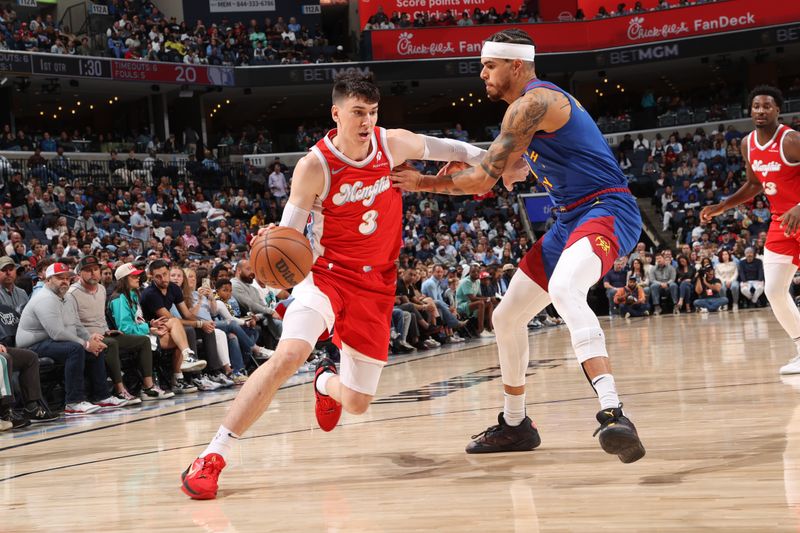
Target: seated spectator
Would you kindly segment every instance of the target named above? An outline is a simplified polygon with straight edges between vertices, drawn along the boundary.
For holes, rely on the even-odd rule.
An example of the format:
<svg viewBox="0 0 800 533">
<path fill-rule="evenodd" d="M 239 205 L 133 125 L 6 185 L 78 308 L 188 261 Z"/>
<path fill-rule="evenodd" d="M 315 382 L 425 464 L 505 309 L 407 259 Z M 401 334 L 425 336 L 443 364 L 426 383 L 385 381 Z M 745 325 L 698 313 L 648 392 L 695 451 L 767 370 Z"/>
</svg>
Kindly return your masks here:
<svg viewBox="0 0 800 533">
<path fill-rule="evenodd" d="M 627 269 L 625 269 L 625 263 L 622 258 L 618 258 L 614 262 L 612 269 L 603 277 L 603 285 L 606 292 L 606 296 L 608 300 L 609 316 L 613 316 L 618 311 L 614 302 L 615 295 L 619 289 L 624 287 L 627 283 Z"/>
<path fill-rule="evenodd" d="M 0 322 L 0 358 L 4 358 L 5 372 L 4 377 L 10 378 L 15 371 L 19 372 L 19 384 L 22 395 L 21 402 L 24 406 L 20 414 L 11 409 L 14 401 L 10 386 L 4 390 L 7 394 L 0 393 L 0 396 L 9 396 L 10 402 L 0 402 L 0 419 L 9 422 L 14 429 L 26 427 L 31 423 L 47 422 L 59 418 L 49 410 L 43 399 L 39 375 L 39 360 L 37 354 L 32 351 L 15 347 L 15 338 L 20 316 L 21 308 L 7 305 L 6 300 L 0 299 L 0 311 L 4 319 Z M 8 271 L 4 268 L 0 268 L 0 279 L 5 287 L 5 279 Z M 5 257 L 0 259 L 0 266 L 9 259 Z M 6 288 L 1 291 L 6 292 Z"/>
<path fill-rule="evenodd" d="M 618 289 L 614 299 L 620 310 L 620 315 L 626 318 L 646 316 L 649 315 L 649 306 L 646 302 L 646 297 L 644 291 L 640 285 L 637 276 L 630 276 L 625 287 Z"/>
<path fill-rule="evenodd" d="M 171 320 L 173 316 L 169 310 L 176 304 L 186 308 L 181 288 L 170 282 L 170 273 L 167 263 L 162 260 L 156 260 L 149 265 L 148 272 L 151 284 L 142 291 L 140 302 L 144 319 L 153 327 L 159 329 L 160 342 L 163 348 L 180 350 L 181 359 L 177 361 L 173 360 L 172 390 L 177 394 L 195 393 L 197 389 L 189 380 L 185 379 L 183 372 L 196 372 L 205 368 L 207 362 L 197 359 L 195 350 L 189 347 L 196 344 L 193 327 L 198 325 L 198 321 Z M 192 328 L 183 328 L 187 321 Z M 183 335 L 177 332 L 178 328 L 184 331 Z M 187 335 L 190 331 L 192 339 Z"/>
<path fill-rule="evenodd" d="M 170 284 L 179 287 L 183 296 L 183 300 L 180 304 L 174 303 L 170 309 L 171 315 L 180 319 L 187 332 L 187 337 L 193 350 L 197 345 L 197 338 L 201 339 L 203 343 L 203 351 L 199 352 L 210 368 L 217 369 L 230 362 L 225 335 L 217 331 L 209 312 L 208 305 L 203 310 L 203 302 L 192 297 L 193 290 L 189 287 L 184 269 L 176 264 L 169 269 L 169 276 Z M 207 374 L 200 373 L 190 378 L 190 382 L 200 391 L 212 391 L 222 387 L 223 385 L 212 380 Z"/>
<path fill-rule="evenodd" d="M 45 287 L 34 295 L 23 310 L 16 334 L 17 347 L 29 349 L 37 353 L 39 357 L 47 357 L 65 364 L 65 385 L 66 399 L 65 414 L 78 415 L 95 413 L 101 409 L 118 407 L 125 402 L 109 394 L 106 382 L 105 362 L 102 353 L 107 347 L 102 341 L 102 335 L 89 333 L 79 322 L 77 310 L 63 299 L 69 287 L 72 271 L 62 263 L 54 263 L 47 268 L 45 276 Z M 92 402 L 88 402 L 84 386 L 84 370 L 88 366 Z"/>
<path fill-rule="evenodd" d="M 658 316 L 661 312 L 661 307 L 660 303 L 662 291 L 668 291 L 673 304 L 677 305 L 679 301 L 678 286 L 676 282 L 676 275 L 675 268 L 667 261 L 671 262 L 671 253 L 668 259 L 665 253 L 656 256 L 656 266 L 652 269 L 651 274 L 652 281 L 650 287 L 650 292 L 653 309 L 653 313 Z"/>
<path fill-rule="evenodd" d="M 0 257 L 0 303 L 8 308 L 12 309 L 19 316 L 29 300 L 29 296 L 25 291 L 16 285 L 18 265 L 9 257 Z"/>
<path fill-rule="evenodd" d="M 677 259 L 678 265 L 676 268 L 676 282 L 679 286 L 679 299 L 674 308 L 674 313 L 679 314 L 682 310 L 686 312 L 691 312 L 691 305 L 694 293 L 695 277 L 696 273 L 694 265 L 690 263 L 689 258 L 684 255 L 679 255 Z"/>
<path fill-rule="evenodd" d="M 400 273 L 397 281 L 396 294 L 401 308 L 410 312 L 415 316 L 421 335 L 422 348 L 435 348 L 441 344 L 431 337 L 441 330 L 435 323 L 439 315 L 435 304 L 432 299 L 425 297 L 416 291 L 414 286 L 418 276 L 415 268 L 407 268 Z"/>
<path fill-rule="evenodd" d="M 214 325 L 213 333 L 215 338 L 219 366 L 214 365 L 206 375 L 208 380 L 223 387 L 234 385 L 234 381 L 228 377 L 232 372 L 232 364 L 237 368 L 244 368 L 241 351 L 235 338 L 231 338 L 224 332 L 217 328 L 217 324 L 214 320 L 214 316 L 218 313 L 217 301 L 210 286 L 209 279 L 204 277 L 202 286 L 198 287 L 197 272 L 190 267 L 183 270 L 184 276 L 182 288 L 186 305 L 197 319 L 204 322 L 211 321 Z M 200 390 L 205 390 L 205 384 L 202 379 L 195 382 Z M 230 349 L 231 345 L 234 349 L 232 353 Z"/>
<path fill-rule="evenodd" d="M 728 299 L 721 295 L 722 283 L 715 275 L 714 268 L 708 265 L 701 273 L 696 282 L 695 287 L 696 298 L 693 304 L 702 312 L 716 311 L 719 310 L 724 311 L 727 309 Z"/>
<path fill-rule="evenodd" d="M 162 399 L 166 397 L 165 392 L 155 387 L 153 380 L 153 357 L 149 335 L 130 335 L 118 330 L 109 328 L 106 318 L 106 289 L 101 283 L 101 269 L 98 259 L 93 256 L 85 256 L 78 264 L 79 280 L 70 287 L 65 298 L 76 309 L 82 326 L 91 334 L 102 335 L 102 341 L 107 347 L 105 351 L 105 360 L 113 385 L 115 396 L 127 405 L 141 404 L 142 400 Z M 136 354 L 143 378 L 143 390 L 140 397 L 133 396 L 123 384 L 120 351 L 132 352 Z"/>
<path fill-rule="evenodd" d="M 218 300 L 216 320 L 217 327 L 228 334 L 228 336 L 235 340 L 241 358 L 243 353 L 254 357 L 257 352 L 267 357 L 272 354 L 268 352 L 264 353 L 264 349 L 256 344 L 259 335 L 257 319 L 254 315 L 243 317 L 239 316 L 240 311 L 232 295 L 232 284 L 229 278 L 221 278 L 216 281 L 216 299 Z M 247 379 L 247 374 L 244 367 L 243 358 L 241 364 L 234 364 L 235 357 L 231 357 L 233 365 L 231 379 L 237 384 L 243 384 Z"/>
<path fill-rule="evenodd" d="M 644 262 L 645 254 L 643 251 L 639 257 L 632 260 L 629 272 L 627 272 L 628 280 L 632 277 L 636 277 L 638 285 L 643 289 L 645 296 L 649 298 L 650 290 L 650 280 L 649 269 L 646 268 Z"/>
<path fill-rule="evenodd" d="M 759 299 L 764 292 L 764 275 L 763 262 L 759 259 L 755 257 L 755 249 L 749 246 L 745 251 L 745 258 L 739 262 L 739 279 L 741 295 L 745 298 L 745 307 L 758 306 Z"/>
<path fill-rule="evenodd" d="M 476 332 L 479 337 L 494 337 L 492 322 L 492 316 L 494 309 L 490 299 L 480 296 L 480 265 L 473 264 L 470 268 L 468 276 L 463 278 L 459 284 L 456 292 L 457 310 L 463 316 L 469 318 L 477 318 Z"/>
<path fill-rule="evenodd" d="M 734 311 L 738 309 L 738 303 L 740 292 L 740 284 L 738 280 L 739 275 L 738 266 L 734 261 L 729 250 L 723 248 L 718 255 L 718 262 L 714 269 L 716 277 L 722 282 L 722 295 L 726 297 L 729 290 L 731 294 L 730 300 L 733 304 L 732 307 Z"/>
<path fill-rule="evenodd" d="M 255 277 L 249 261 L 245 259 L 238 262 L 236 266 L 235 277 L 231 280 L 233 297 L 248 313 L 252 313 L 261 327 L 262 343 L 267 342 L 265 337 L 272 336 L 277 341 L 279 334 L 274 310 L 268 306 L 259 289 L 254 283 Z M 254 354 L 257 359 L 266 360 L 272 355 L 272 351 L 265 348 L 254 348 Z"/>
<path fill-rule="evenodd" d="M 459 321 L 456 313 L 456 309 L 451 309 L 444 300 L 443 290 L 444 270 L 441 265 L 434 265 L 431 276 L 421 283 L 421 290 L 422 294 L 432 299 L 436 306 L 446 328 L 448 328 L 453 331 L 447 333 L 453 342 L 462 342 L 465 340 L 458 335 L 457 331 L 465 326 L 466 322 Z"/>
</svg>

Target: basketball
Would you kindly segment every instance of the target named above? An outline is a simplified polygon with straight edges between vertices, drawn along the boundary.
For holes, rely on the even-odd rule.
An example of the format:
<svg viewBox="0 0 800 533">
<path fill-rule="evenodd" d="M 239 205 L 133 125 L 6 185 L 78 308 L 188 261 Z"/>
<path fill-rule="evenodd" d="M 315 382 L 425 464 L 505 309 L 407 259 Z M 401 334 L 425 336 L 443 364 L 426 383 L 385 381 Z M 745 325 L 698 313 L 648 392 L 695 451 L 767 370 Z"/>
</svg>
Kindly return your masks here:
<svg viewBox="0 0 800 533">
<path fill-rule="evenodd" d="M 310 271 L 312 264 L 312 253 L 308 239 L 294 228 L 276 226 L 269 230 L 266 234 L 255 237 L 251 243 L 250 258 L 252 268 L 257 279 L 268 286 L 273 288 L 288 289 L 300 283 Z"/>
</svg>

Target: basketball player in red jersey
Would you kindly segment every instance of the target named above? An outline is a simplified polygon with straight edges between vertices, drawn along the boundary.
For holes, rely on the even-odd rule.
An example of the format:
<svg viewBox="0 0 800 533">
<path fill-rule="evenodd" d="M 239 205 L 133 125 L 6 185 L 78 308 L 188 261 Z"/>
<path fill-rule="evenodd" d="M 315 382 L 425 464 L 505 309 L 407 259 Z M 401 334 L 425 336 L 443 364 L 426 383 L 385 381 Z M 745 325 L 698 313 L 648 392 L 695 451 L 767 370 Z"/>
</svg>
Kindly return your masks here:
<svg viewBox="0 0 800 533">
<path fill-rule="evenodd" d="M 763 192 L 768 198 L 772 215 L 763 258 L 765 282 L 765 292 L 777 320 L 795 343 L 797 355 L 780 369 L 780 374 L 800 374 L 800 312 L 788 292 L 794 275 L 800 265 L 800 133 L 777 122 L 784 99 L 779 89 L 764 84 L 755 88 L 749 95 L 751 115 L 755 128 L 741 143 L 741 148 L 747 180 L 736 192 L 721 203 L 705 207 L 701 212 L 701 220 L 708 222 L 714 217 L 751 199 Z"/>
<path fill-rule="evenodd" d="M 314 382 L 317 421 L 325 432 L 335 428 L 343 408 L 351 414 L 363 414 L 371 402 L 388 355 L 391 313 L 395 299 L 396 265 L 402 243 L 402 197 L 389 178 L 391 169 L 409 159 L 456 161 L 478 164 L 486 152 L 461 141 L 433 138 L 399 129 L 387 130 L 376 126 L 380 90 L 369 80 L 357 75 L 344 75 L 334 83 L 332 117 L 336 126 L 299 161 L 293 174 L 290 196 L 279 224 L 305 232 L 309 223 L 315 262 L 309 275 L 292 290 L 294 299 L 283 318 L 283 331 L 275 354 L 248 379 L 209 446 L 182 475 L 182 491 L 193 499 L 210 499 L 216 497 L 219 474 L 234 443 L 266 410 L 278 389 L 306 361 L 320 335 L 335 328 L 334 341 L 341 345 L 341 375 L 331 360 L 324 359 L 317 367 Z M 516 172 L 527 173 L 523 160 L 518 161 Z"/>
</svg>

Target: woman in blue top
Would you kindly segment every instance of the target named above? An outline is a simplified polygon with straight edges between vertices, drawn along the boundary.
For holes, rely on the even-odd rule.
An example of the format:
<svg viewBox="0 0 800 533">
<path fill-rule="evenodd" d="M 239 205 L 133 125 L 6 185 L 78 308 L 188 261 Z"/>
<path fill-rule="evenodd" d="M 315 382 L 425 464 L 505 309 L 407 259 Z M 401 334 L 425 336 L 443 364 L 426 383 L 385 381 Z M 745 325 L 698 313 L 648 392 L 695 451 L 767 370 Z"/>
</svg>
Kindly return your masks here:
<svg viewBox="0 0 800 533">
<path fill-rule="evenodd" d="M 137 270 L 133 264 L 127 262 L 116 269 L 115 276 L 118 284 L 109 305 L 113 317 L 116 324 L 116 329 L 127 335 L 153 335 L 160 336 L 168 333 L 167 325 L 162 322 L 152 326 L 145 321 L 139 302 L 138 292 L 140 281 L 139 275 L 144 271 Z M 145 376 L 143 380 L 141 395 L 143 401 L 163 400 L 173 397 L 175 393 L 165 391 L 155 385 L 152 376 Z"/>
</svg>

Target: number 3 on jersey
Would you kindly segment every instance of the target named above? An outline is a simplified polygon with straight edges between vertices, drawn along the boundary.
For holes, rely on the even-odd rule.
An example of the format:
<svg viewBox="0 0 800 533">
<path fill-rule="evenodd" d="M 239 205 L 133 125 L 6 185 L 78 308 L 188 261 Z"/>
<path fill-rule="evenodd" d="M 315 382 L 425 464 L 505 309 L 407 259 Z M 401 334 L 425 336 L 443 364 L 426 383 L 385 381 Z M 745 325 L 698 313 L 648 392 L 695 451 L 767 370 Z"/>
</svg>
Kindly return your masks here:
<svg viewBox="0 0 800 533">
<path fill-rule="evenodd" d="M 765 194 L 772 196 L 773 195 L 777 194 L 777 184 L 774 182 L 765 182 L 763 185 Z"/>
<path fill-rule="evenodd" d="M 373 233 L 377 228 L 378 210 L 371 210 L 366 212 L 365 212 L 362 218 L 363 219 L 363 223 L 359 225 L 359 232 L 365 235 L 369 235 Z"/>
</svg>

